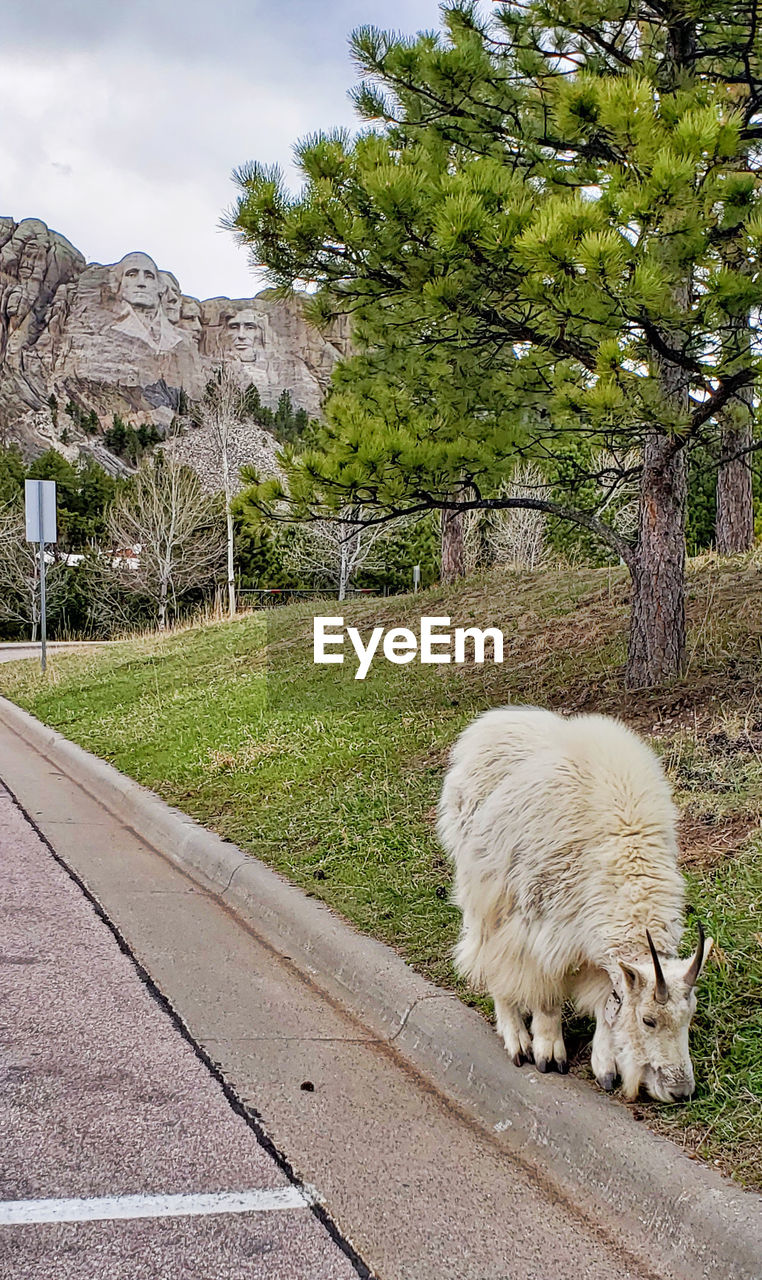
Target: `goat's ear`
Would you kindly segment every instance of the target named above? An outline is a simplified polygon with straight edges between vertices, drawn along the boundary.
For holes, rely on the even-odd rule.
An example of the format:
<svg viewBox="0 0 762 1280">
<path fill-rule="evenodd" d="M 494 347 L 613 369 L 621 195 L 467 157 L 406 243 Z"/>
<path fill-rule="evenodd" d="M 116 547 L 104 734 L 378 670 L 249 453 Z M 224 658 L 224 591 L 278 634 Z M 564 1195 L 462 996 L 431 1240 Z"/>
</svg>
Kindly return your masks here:
<svg viewBox="0 0 762 1280">
<path fill-rule="evenodd" d="M 642 985 L 644 980 L 642 974 L 637 970 L 619 960 L 619 966 L 623 976 L 626 988 L 632 992 L 639 990 Z"/>
</svg>

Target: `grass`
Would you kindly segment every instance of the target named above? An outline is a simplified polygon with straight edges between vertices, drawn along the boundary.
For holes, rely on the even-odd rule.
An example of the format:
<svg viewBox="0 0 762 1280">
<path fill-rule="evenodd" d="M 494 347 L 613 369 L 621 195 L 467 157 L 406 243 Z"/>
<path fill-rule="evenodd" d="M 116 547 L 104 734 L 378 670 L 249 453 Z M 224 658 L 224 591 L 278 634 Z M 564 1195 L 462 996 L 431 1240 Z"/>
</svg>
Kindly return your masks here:
<svg viewBox="0 0 762 1280">
<path fill-rule="evenodd" d="M 420 971 L 491 1015 L 491 1002 L 468 991 L 453 973 L 449 956 L 459 923 L 449 899 L 450 872 L 433 835 L 433 815 L 448 748 L 461 728 L 483 708 L 509 701 L 616 713 L 649 737 L 663 756 L 682 808 L 683 857 L 691 901 L 718 942 L 706 972 L 691 1040 L 699 1090 L 690 1105 L 670 1108 L 639 1101 L 632 1110 L 649 1124 L 747 1184 L 762 1187 L 762 844 L 758 827 L 762 810 L 762 565 L 750 555 L 722 564 L 709 557 L 692 564 L 689 577 L 689 657 L 686 678 L 656 692 L 627 694 L 622 687 L 627 609 L 627 585 L 618 570 L 549 570 L 525 577 L 485 576 L 413 597 L 353 601 L 341 607 L 346 621 L 365 633 L 374 625 L 417 625 L 420 614 L 451 615 L 454 625 L 499 625 L 507 638 L 504 666 L 393 666 L 378 660 L 363 683 L 354 679 L 355 663 L 316 667 L 312 661 L 312 613 L 336 613 L 336 604 L 299 604 L 243 619 L 115 645 L 96 653 L 55 654 L 45 682 L 32 662 L 0 667 L 0 691 L 282 872 L 358 926 L 391 944 Z M 575 1018 L 569 1038 L 574 1070 L 589 1079 L 590 1024 Z"/>
</svg>

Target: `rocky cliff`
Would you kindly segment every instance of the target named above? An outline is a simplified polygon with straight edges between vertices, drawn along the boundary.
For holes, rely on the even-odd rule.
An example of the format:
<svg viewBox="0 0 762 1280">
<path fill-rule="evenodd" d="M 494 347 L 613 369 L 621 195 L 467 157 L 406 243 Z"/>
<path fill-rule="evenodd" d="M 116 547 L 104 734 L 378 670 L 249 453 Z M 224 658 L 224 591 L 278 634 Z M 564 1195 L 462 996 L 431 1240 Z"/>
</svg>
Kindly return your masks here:
<svg viewBox="0 0 762 1280">
<path fill-rule="evenodd" d="M 38 220 L 0 217 L 0 443 L 18 442 L 27 457 L 53 446 L 71 458 L 88 452 L 113 469 L 117 466 L 101 439 L 117 413 L 128 425 L 166 428 L 185 401 L 200 397 L 214 369 L 230 361 L 243 386 L 256 385 L 265 404 L 274 406 L 282 389 L 290 390 L 294 404 L 317 415 L 335 360 L 346 351 L 347 339 L 341 332 L 325 337 L 306 322 L 298 299 L 281 301 L 264 294 L 245 299 L 216 298 L 200 301 L 183 293 L 177 278 L 142 252 L 130 252 L 114 265 L 89 264 L 73 244 Z"/>
</svg>

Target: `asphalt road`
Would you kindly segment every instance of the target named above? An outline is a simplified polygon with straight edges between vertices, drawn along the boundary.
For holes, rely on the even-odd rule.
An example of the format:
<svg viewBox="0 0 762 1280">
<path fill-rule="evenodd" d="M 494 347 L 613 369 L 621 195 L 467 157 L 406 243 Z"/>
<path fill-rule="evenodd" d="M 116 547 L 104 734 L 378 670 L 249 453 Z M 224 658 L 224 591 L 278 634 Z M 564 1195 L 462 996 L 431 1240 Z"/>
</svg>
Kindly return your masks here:
<svg viewBox="0 0 762 1280">
<path fill-rule="evenodd" d="M 592 1218 L 508 1150 L 499 1137 L 462 1112 L 390 1048 L 335 1005 L 283 955 L 276 954 L 212 895 L 205 892 L 10 731 L 0 725 L 0 773 L 57 855 L 86 886 L 123 942 L 121 951 L 108 925 L 7 796 L 0 807 L 2 934 L 3 1133 L 0 1244 L 7 1280 L 175 1280 L 302 1276 L 322 1280 L 358 1274 L 342 1243 L 384 1280 L 672 1280 L 627 1252 L 613 1203 L 605 1221 Z M 109 1204 L 83 1211 L 104 1215 L 88 1222 L 9 1222 L 21 1201 L 224 1195 L 289 1190 L 288 1176 L 259 1143 L 244 1115 L 258 1115 L 266 1133 L 305 1186 L 316 1187 L 334 1235 L 309 1207 L 248 1208 L 182 1217 L 164 1203 L 162 1219 L 109 1216 Z M 187 1039 L 138 974 L 137 961 L 187 1029 Z M 131 1212 L 131 1200 L 112 1211 Z"/>
<path fill-rule="evenodd" d="M 344 1280 L 358 1272 L 308 1206 L 312 1194 L 294 1186 L 245 1121 L 232 1108 L 221 1087 L 153 995 L 79 887 L 70 879 L 4 790 L 0 792 L 0 835 L 3 869 L 0 908 L 2 995 L 0 1130 L 5 1136 L 0 1177 L 0 1270 L 5 1280 L 133 1280 L 146 1276 L 172 1280 L 251 1277 Z"/>
</svg>

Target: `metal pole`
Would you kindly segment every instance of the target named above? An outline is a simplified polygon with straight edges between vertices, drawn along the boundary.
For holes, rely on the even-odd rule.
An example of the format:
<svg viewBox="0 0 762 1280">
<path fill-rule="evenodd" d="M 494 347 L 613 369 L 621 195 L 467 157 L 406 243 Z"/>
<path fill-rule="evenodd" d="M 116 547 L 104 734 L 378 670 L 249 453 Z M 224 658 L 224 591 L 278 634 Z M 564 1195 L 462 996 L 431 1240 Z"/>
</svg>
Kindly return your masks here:
<svg viewBox="0 0 762 1280">
<path fill-rule="evenodd" d="M 40 616 L 41 638 L 41 672 L 46 673 L 46 572 L 43 535 L 43 509 L 42 484 L 38 485 L 38 506 L 40 561 Z"/>
</svg>

